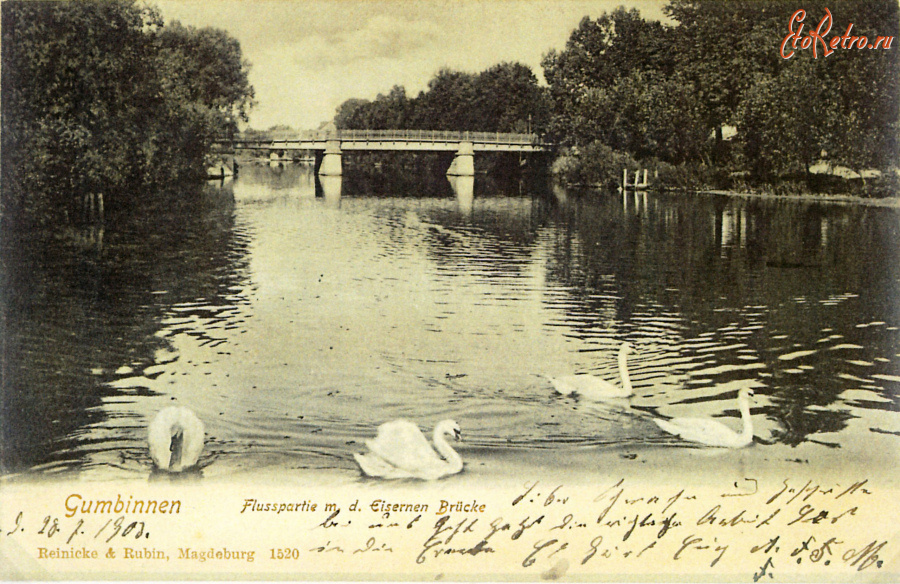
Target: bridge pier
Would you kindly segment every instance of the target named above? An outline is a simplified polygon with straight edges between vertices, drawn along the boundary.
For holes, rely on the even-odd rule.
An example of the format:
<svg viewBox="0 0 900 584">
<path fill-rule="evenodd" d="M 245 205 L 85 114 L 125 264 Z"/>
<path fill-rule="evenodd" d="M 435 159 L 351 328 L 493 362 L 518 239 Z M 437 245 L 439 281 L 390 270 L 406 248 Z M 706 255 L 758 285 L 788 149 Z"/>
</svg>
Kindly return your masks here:
<svg viewBox="0 0 900 584">
<path fill-rule="evenodd" d="M 468 141 L 464 141 L 459 144 L 457 153 L 446 174 L 449 176 L 474 176 L 474 150 L 473 143 Z"/>
<path fill-rule="evenodd" d="M 323 159 L 318 171 L 318 175 L 331 176 L 342 176 L 342 161 L 341 142 L 336 138 L 327 140 Z"/>
</svg>

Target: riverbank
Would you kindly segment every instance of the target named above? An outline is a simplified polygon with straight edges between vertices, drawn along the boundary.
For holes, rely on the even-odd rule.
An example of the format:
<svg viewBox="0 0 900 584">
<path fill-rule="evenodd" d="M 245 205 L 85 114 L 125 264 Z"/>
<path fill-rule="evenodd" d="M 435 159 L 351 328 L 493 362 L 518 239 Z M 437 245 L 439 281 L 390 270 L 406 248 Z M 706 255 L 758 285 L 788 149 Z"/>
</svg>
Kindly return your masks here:
<svg viewBox="0 0 900 584">
<path fill-rule="evenodd" d="M 851 195 L 807 194 L 796 195 L 790 194 L 749 193 L 727 190 L 704 190 L 695 192 L 700 194 L 726 196 L 756 199 L 770 199 L 775 200 L 779 199 L 805 202 L 863 205 L 867 206 L 900 208 L 900 196 L 881 198 L 868 198 Z"/>
<path fill-rule="evenodd" d="M 652 187 L 637 191 L 628 188 L 627 192 L 632 193 L 638 192 L 643 193 L 662 192 L 680 194 L 694 194 L 736 197 L 748 199 L 777 200 L 787 200 L 801 202 L 808 202 L 893 208 L 900 208 L 900 195 L 892 197 L 880 198 L 870 198 L 853 195 L 813 194 L 785 194 L 763 193 L 751 193 L 729 190 L 708 190 L 686 191 L 678 189 L 667 189 L 661 190 Z M 603 185 L 571 185 L 575 188 L 595 190 L 603 190 Z"/>
</svg>

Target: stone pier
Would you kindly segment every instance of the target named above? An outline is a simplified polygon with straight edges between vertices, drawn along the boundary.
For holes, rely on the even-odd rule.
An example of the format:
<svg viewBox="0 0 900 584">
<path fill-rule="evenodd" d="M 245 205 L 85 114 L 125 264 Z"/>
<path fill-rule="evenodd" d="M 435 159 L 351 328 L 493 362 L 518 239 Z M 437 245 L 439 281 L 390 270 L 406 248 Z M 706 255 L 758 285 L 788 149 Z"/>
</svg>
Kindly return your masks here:
<svg viewBox="0 0 900 584">
<path fill-rule="evenodd" d="M 320 167 L 318 173 L 325 176 L 342 176 L 342 159 L 341 142 L 337 139 L 330 139 L 326 141 L 324 156 Z"/>
<path fill-rule="evenodd" d="M 457 153 L 446 174 L 450 176 L 474 176 L 474 147 L 472 142 L 464 141 L 459 144 Z"/>
</svg>

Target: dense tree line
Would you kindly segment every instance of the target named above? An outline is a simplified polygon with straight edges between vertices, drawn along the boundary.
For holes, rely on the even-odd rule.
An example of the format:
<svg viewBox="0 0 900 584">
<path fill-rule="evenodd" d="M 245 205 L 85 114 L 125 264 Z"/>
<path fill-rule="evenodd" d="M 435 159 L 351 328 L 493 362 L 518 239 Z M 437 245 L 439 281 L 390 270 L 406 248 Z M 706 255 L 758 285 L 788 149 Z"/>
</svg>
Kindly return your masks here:
<svg viewBox="0 0 900 584">
<path fill-rule="evenodd" d="M 643 19 L 638 11 L 623 8 L 581 21 L 562 50 L 550 50 L 542 60 L 545 87 L 525 64 L 504 62 L 477 74 L 441 69 L 418 96 L 410 97 L 400 85 L 373 100 L 349 99 L 339 107 L 334 120 L 339 129 L 435 129 L 540 133 L 560 147 L 563 174 L 581 182 L 611 182 L 624 166 L 657 165 L 674 176 L 714 183 L 735 174 L 749 175 L 752 181 L 774 183 L 792 177 L 807 177 L 812 165 L 822 159 L 858 171 L 871 167 L 887 172 L 900 157 L 900 70 L 898 4 L 893 0 L 811 0 L 806 4 L 805 35 L 828 13 L 833 18 L 829 39 L 842 34 L 851 22 L 853 37 L 894 37 L 894 46 L 887 50 L 837 49 L 827 56 L 800 49 L 788 60 L 779 51 L 797 4 L 783 0 L 668 0 L 669 24 Z M 164 24 L 158 10 L 133 0 L 11 1 L 2 2 L 2 202 L 3 216 L 61 217 L 72 213 L 85 193 L 103 193 L 108 208 L 130 208 L 168 182 L 201 172 L 213 138 L 236 128 L 237 121 L 246 120 L 253 98 L 239 44 L 224 31 Z M 721 129 L 728 126 L 738 129 L 734 139 L 726 142 Z"/>
<path fill-rule="evenodd" d="M 618 9 L 595 20 L 584 18 L 562 51 L 550 51 L 542 62 L 553 100 L 553 117 L 550 129 L 552 136 L 572 154 L 568 169 L 580 178 L 607 178 L 613 165 L 620 171 L 622 154 L 636 161 L 666 163 L 694 169 L 695 179 L 716 182 L 738 171 L 749 174 L 751 182 L 772 184 L 795 176 L 810 180 L 809 168 L 820 159 L 858 171 L 872 167 L 888 173 L 898 160 L 898 110 L 900 106 L 900 58 L 897 50 L 837 49 L 826 57 L 819 41 L 817 54 L 798 48 L 790 59 L 783 58 L 779 49 L 789 32 L 789 20 L 798 8 L 796 2 L 730 0 L 670 0 L 664 11 L 675 23 L 668 25 L 643 20 L 636 10 Z M 827 2 L 809 1 L 802 6 L 806 10 L 802 36 L 817 29 L 829 8 L 833 27 L 826 40 L 845 34 L 848 24 L 853 22 L 852 36 L 865 37 L 874 44 L 878 36 L 898 37 L 898 4 L 893 0 L 840 0 Z M 723 141 L 722 128 L 732 126 L 738 131 L 730 144 Z"/>
<path fill-rule="evenodd" d="M 2 2 L 2 173 L 3 177 L 2 210 L 5 217 L 49 220 L 73 215 L 86 194 L 102 193 L 108 209 L 129 209 L 170 181 L 202 173 L 212 140 L 246 119 L 254 95 L 248 80 L 248 67 L 237 41 L 223 31 L 164 24 L 157 9 L 132 0 L 42 2 L 14 1 Z"/>
<path fill-rule="evenodd" d="M 827 56 L 798 49 L 791 59 L 781 57 L 780 48 L 798 4 L 784 0 L 670 0 L 664 9 L 671 22 L 646 21 L 637 10 L 620 7 L 595 19 L 585 17 L 571 34 L 564 48 L 547 52 L 541 63 L 547 87 L 541 86 L 528 66 L 507 62 L 476 74 L 441 69 L 420 95 L 410 98 L 399 85 L 374 100 L 350 99 L 339 107 L 334 121 L 340 129 L 440 129 L 497 131 L 536 131 L 561 148 L 557 168 L 568 180 L 606 184 L 617 180 L 623 166 L 661 168 L 670 181 L 682 186 L 726 186 L 733 176 L 748 176 L 751 183 L 775 184 L 796 179 L 811 181 L 810 166 L 822 160 L 858 171 L 873 168 L 888 172 L 900 157 L 898 146 L 900 98 L 900 57 L 896 45 L 887 50 L 838 49 Z M 812 0 L 806 3 L 803 36 L 816 29 L 829 8 L 833 23 L 828 39 L 843 35 L 851 22 L 853 37 L 900 37 L 896 0 Z M 722 128 L 737 129 L 734 139 L 728 140 Z"/>
<path fill-rule="evenodd" d="M 417 129 L 496 132 L 542 132 L 549 120 L 550 105 L 546 89 L 539 86 L 537 78 L 528 66 L 517 63 L 501 63 L 477 74 L 441 69 L 430 81 L 426 90 L 411 99 L 403 86 L 394 86 L 387 95 L 379 94 L 374 101 L 352 98 L 339 105 L 334 121 L 338 129 Z"/>
</svg>

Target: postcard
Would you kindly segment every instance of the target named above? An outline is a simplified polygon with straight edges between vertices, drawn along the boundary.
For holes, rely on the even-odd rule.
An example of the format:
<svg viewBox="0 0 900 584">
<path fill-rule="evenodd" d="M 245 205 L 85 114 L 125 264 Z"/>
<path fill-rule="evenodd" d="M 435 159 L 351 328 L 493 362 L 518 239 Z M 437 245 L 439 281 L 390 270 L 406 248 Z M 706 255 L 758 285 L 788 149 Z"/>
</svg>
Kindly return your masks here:
<svg viewBox="0 0 900 584">
<path fill-rule="evenodd" d="M 900 470 L 900 139 L 896 2 L 745 3 L 699 0 L 236 1 L 6 2 L 2 6 L 2 230 L 2 392 L 0 402 L 0 575 L 9 580 L 233 580 L 891 582 L 900 578 Z"/>
</svg>

